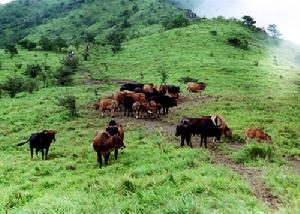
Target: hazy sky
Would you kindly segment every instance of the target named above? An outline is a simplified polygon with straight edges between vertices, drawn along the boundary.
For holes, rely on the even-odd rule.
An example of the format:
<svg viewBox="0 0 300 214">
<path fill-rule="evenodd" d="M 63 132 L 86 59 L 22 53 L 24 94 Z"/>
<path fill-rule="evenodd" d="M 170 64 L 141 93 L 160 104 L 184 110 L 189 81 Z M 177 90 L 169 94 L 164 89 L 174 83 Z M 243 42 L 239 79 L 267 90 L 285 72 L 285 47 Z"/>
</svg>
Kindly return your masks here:
<svg viewBox="0 0 300 214">
<path fill-rule="evenodd" d="M 226 17 L 235 17 L 239 18 L 245 15 L 249 15 L 253 17 L 257 22 L 257 26 L 266 27 L 270 24 L 277 24 L 279 31 L 283 34 L 283 38 L 290 40 L 300 45 L 300 30 L 299 26 L 300 16 L 300 0 L 185 0 L 189 3 L 194 6 L 193 10 L 200 16 L 214 17 L 215 16 L 222 15 Z"/>
<path fill-rule="evenodd" d="M 0 3 L 3 4 L 11 1 L 12 0 L 0 0 Z"/>
</svg>

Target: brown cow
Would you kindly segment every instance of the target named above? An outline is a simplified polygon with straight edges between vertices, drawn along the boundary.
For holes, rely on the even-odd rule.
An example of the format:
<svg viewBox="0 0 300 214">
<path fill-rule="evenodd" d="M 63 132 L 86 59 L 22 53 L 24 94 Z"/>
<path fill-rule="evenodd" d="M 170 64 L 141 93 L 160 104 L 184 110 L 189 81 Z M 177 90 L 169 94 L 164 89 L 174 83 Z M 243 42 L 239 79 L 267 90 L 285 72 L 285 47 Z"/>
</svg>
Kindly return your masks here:
<svg viewBox="0 0 300 214">
<path fill-rule="evenodd" d="M 115 110 L 118 108 L 118 102 L 116 100 L 109 98 L 105 98 L 103 99 L 102 99 L 95 103 L 93 106 L 94 109 L 97 110 L 99 109 L 101 112 L 101 114 L 104 118 L 104 114 L 105 110 L 109 110 L 111 113 L 112 118 L 114 115 Z"/>
<path fill-rule="evenodd" d="M 119 106 L 120 105 L 124 103 L 123 102 L 128 93 L 127 91 L 119 91 L 121 92 L 117 92 L 113 93 L 112 98 L 117 101 L 118 101 Z"/>
<path fill-rule="evenodd" d="M 128 93 L 127 96 L 130 96 L 134 98 L 135 102 L 145 102 L 146 101 L 146 97 L 145 94 L 141 93 L 137 93 L 131 92 L 132 93 Z"/>
<path fill-rule="evenodd" d="M 271 136 L 267 134 L 262 130 L 257 128 L 247 128 L 245 131 L 245 137 L 247 142 L 250 139 L 254 139 L 254 138 L 256 139 L 256 143 L 260 143 L 261 140 L 269 142 L 271 141 Z"/>
<path fill-rule="evenodd" d="M 134 103 L 132 108 L 135 113 L 137 119 L 139 118 L 143 118 L 145 111 L 147 114 L 148 118 L 150 118 L 153 114 L 157 119 L 158 115 L 158 110 L 160 109 L 160 105 L 158 104 L 154 101 L 150 101 L 149 103 L 145 102 L 136 102 Z"/>
<path fill-rule="evenodd" d="M 98 161 L 100 165 L 100 169 L 102 166 L 102 155 L 104 156 L 105 160 L 105 164 L 107 165 L 111 149 L 112 150 L 121 148 L 125 146 L 121 137 L 118 135 L 111 136 L 108 132 L 104 131 L 98 131 L 93 141 L 93 147 L 97 154 Z"/>
<path fill-rule="evenodd" d="M 187 83 L 187 88 L 188 92 L 200 92 L 204 91 L 207 85 L 207 83 L 203 82 L 197 82 L 199 83 L 194 82 L 191 82 Z"/>
</svg>

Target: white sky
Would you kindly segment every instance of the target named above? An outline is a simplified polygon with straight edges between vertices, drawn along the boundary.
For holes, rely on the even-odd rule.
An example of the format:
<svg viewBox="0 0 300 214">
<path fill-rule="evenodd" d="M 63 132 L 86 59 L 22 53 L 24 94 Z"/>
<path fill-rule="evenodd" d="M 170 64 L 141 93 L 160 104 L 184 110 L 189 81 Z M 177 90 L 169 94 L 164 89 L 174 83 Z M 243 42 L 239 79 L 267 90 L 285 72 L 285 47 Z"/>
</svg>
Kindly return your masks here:
<svg viewBox="0 0 300 214">
<path fill-rule="evenodd" d="M 300 30 L 299 26 L 300 16 L 300 0 L 202 0 L 196 1 L 194 0 L 193 3 L 195 6 L 194 11 L 200 16 L 214 17 L 215 16 L 222 15 L 226 17 L 235 17 L 240 18 L 244 15 L 249 15 L 253 17 L 257 22 L 257 26 L 264 27 L 266 28 L 269 24 L 276 24 L 279 30 L 283 35 L 284 39 L 290 40 L 300 45 Z"/>
<path fill-rule="evenodd" d="M 12 1 L 13 0 L 0 0 L 1 5 L 2 4 Z"/>
</svg>

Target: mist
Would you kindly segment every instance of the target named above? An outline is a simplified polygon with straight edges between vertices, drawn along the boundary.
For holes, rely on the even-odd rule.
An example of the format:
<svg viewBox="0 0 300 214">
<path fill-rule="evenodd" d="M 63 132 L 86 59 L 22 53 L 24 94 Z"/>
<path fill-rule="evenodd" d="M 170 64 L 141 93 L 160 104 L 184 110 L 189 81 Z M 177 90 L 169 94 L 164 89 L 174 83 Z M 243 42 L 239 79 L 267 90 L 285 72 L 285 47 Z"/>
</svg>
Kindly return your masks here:
<svg viewBox="0 0 300 214">
<path fill-rule="evenodd" d="M 232 0 L 174 0 L 181 5 L 179 6 L 185 7 L 191 9 L 200 17 L 204 16 L 209 18 L 219 16 L 240 18 L 244 15 L 249 15 L 253 17 L 257 22 L 257 27 L 263 27 L 267 28 L 268 24 L 277 24 L 279 31 L 283 34 L 282 38 L 291 41 L 300 45 L 300 30 L 298 22 L 300 19 L 300 0 Z"/>
</svg>

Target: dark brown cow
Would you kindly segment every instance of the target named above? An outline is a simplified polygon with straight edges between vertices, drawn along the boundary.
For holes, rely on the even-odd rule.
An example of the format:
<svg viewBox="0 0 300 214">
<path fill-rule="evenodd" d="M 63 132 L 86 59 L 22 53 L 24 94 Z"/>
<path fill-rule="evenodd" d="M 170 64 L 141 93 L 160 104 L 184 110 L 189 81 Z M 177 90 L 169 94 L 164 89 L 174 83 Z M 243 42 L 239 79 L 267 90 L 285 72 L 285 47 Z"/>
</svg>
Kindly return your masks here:
<svg viewBox="0 0 300 214">
<path fill-rule="evenodd" d="M 105 163 L 107 166 L 109 157 L 111 151 L 117 149 L 121 148 L 125 146 L 122 139 L 120 135 L 116 134 L 117 135 L 112 136 L 106 131 L 98 131 L 93 141 L 93 147 L 97 154 L 98 161 L 100 165 L 100 169 L 102 166 L 102 155 L 103 155 L 105 159 Z"/>
<path fill-rule="evenodd" d="M 207 83 L 203 82 L 197 82 L 199 83 L 194 82 L 191 82 L 187 83 L 187 88 L 188 92 L 200 92 L 204 91 L 207 85 Z"/>
<path fill-rule="evenodd" d="M 265 133 L 262 129 L 254 128 L 249 128 L 245 130 L 245 137 L 247 142 L 250 139 L 256 139 L 256 143 L 260 143 L 261 140 L 269 142 L 271 141 L 271 136 Z"/>
</svg>

